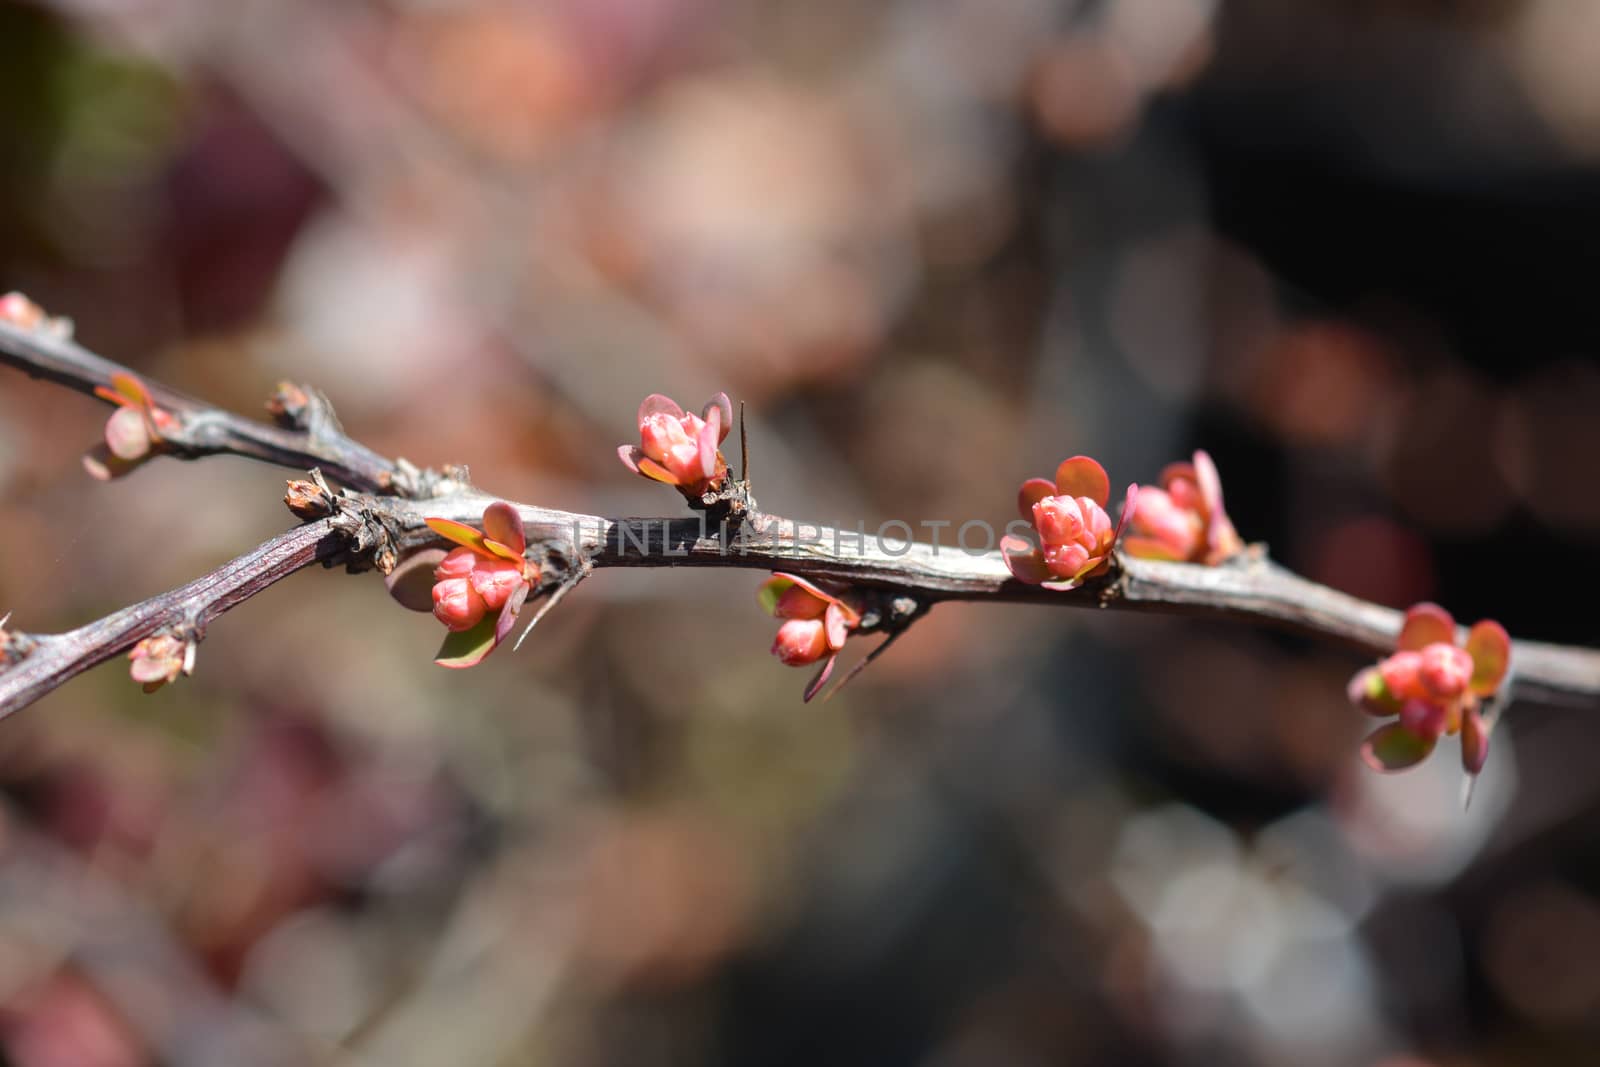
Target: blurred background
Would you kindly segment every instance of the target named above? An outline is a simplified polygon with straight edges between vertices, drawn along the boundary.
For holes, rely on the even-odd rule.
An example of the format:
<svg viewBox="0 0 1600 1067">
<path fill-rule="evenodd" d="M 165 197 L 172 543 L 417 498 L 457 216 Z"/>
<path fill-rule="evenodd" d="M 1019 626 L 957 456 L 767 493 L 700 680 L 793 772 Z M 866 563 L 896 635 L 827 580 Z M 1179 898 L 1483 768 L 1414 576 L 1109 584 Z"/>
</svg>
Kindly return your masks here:
<svg viewBox="0 0 1600 1067">
<path fill-rule="evenodd" d="M 75 320 L 83 343 L 179 388 L 253 414 L 281 377 L 323 387 L 356 438 L 420 463 L 468 462 L 478 483 L 508 497 L 599 514 L 675 514 L 677 499 L 618 466 L 640 397 L 660 390 L 693 407 L 719 388 L 748 403 L 755 489 L 769 510 L 826 522 L 1009 519 L 1016 485 L 1082 450 L 1124 485 L 1204 446 L 1218 459 L 1239 531 L 1309 577 L 1394 607 L 1436 597 L 1465 622 L 1492 615 L 1518 636 L 1594 644 L 1600 518 L 1600 5 L 1557 0 L 547 0 L 0 0 L 0 282 Z M 1000 606 L 942 605 L 835 702 L 801 705 L 806 673 L 775 662 L 751 572 L 600 571 L 523 646 L 462 674 L 433 667 L 438 624 L 393 606 L 375 575 L 298 574 L 213 624 L 192 679 L 144 697 L 117 661 L 0 724 L 0 1063 L 22 1067 L 164 1064 L 896 1065 L 1018 1067 L 1050 1064 L 1561 1065 L 1600 1062 L 1600 720 L 1591 709 L 1512 708 L 1468 813 L 1451 744 L 1417 772 L 1380 780 L 1355 758 L 1366 722 L 1342 700 L 1355 655 L 1247 628 Z M 281 471 L 233 459 L 151 464 L 116 484 L 93 484 L 78 466 L 107 410 L 8 370 L 0 376 L 0 606 L 25 631 L 63 630 L 184 582 L 287 527 Z"/>
</svg>

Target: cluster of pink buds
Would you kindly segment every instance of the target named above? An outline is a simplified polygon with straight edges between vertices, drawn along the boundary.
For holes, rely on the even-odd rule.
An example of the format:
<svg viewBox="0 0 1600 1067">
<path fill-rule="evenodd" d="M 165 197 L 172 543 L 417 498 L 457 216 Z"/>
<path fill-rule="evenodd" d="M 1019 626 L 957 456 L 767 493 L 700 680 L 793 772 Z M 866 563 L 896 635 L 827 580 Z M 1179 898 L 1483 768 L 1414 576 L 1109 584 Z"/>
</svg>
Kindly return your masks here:
<svg viewBox="0 0 1600 1067">
<path fill-rule="evenodd" d="M 465 668 L 481 662 L 509 633 L 524 602 L 541 577 L 541 567 L 525 558 L 526 534 L 519 512 L 509 503 L 495 502 L 484 510 L 481 530 L 442 517 L 425 519 L 430 529 L 457 545 L 435 568 L 432 591 L 433 615 L 450 630 L 435 661 L 446 667 Z"/>
<path fill-rule="evenodd" d="M 112 388 L 97 385 L 95 394 L 117 406 L 106 423 L 103 442 L 96 444 L 83 458 L 84 467 L 90 475 L 100 480 L 107 480 L 124 475 L 160 450 L 165 437 L 177 428 L 177 420 L 171 413 L 157 406 L 145 385 L 137 377 L 119 372 L 112 376 Z"/>
<path fill-rule="evenodd" d="M 659 394 L 649 395 L 640 405 L 637 416 L 641 444 L 618 446 L 619 458 L 628 469 L 647 478 L 676 487 L 692 503 L 698 503 L 705 494 L 721 487 L 727 476 L 728 466 L 718 447 L 731 431 L 732 412 L 730 400 L 725 393 L 718 393 L 704 407 L 700 416 L 686 413 L 671 399 Z"/>
<path fill-rule="evenodd" d="M 1139 491 L 1137 485 L 1129 485 L 1117 525 L 1113 528 L 1106 509 L 1110 493 L 1109 478 L 1101 465 L 1087 456 L 1075 456 L 1060 463 L 1054 482 L 1038 477 L 1022 483 L 1017 500 L 1021 516 L 1032 523 L 1039 541 L 1037 548 L 1018 536 L 1006 536 L 999 544 L 1008 567 L 1018 580 L 1053 590 L 1069 590 L 1109 569 L 1109 555 L 1128 519 Z"/>
<path fill-rule="evenodd" d="M 158 634 L 140 640 L 129 653 L 130 675 L 134 681 L 140 683 L 145 693 L 153 693 L 164 685 L 175 681 L 180 674 L 188 675 L 192 674 L 195 661 L 196 643 L 171 634 Z"/>
<path fill-rule="evenodd" d="M 1421 603 L 1408 610 L 1397 643 L 1397 651 L 1373 667 L 1363 669 L 1350 681 L 1349 698 L 1361 709 L 1377 717 L 1399 716 L 1397 721 L 1379 728 L 1362 745 L 1363 758 L 1377 770 L 1392 771 L 1408 768 L 1430 755 L 1441 735 L 1461 734 L 1461 760 L 1468 774 L 1476 774 L 1485 764 L 1490 728 L 1481 711 L 1481 701 L 1493 696 L 1504 680 L 1510 664 L 1511 641 L 1500 623 L 1484 619 L 1470 629 L 1464 647 L 1457 647 L 1455 622 L 1438 604 Z"/>
<path fill-rule="evenodd" d="M 1134 557 L 1216 565 L 1239 551 L 1244 546 L 1224 508 L 1220 477 L 1209 455 L 1202 450 L 1194 452 L 1193 463 L 1173 463 L 1162 471 L 1159 487 L 1140 487 L 1123 550 Z"/>
<path fill-rule="evenodd" d="M 0 297 L 0 321 L 21 329 L 41 333 L 64 340 L 70 339 L 74 331 L 74 325 L 71 319 L 64 317 L 53 317 L 47 314 L 42 307 L 20 292 L 12 291 Z"/>
<path fill-rule="evenodd" d="M 826 657 L 826 661 L 804 693 L 804 701 L 810 701 L 826 682 L 832 671 L 835 661 L 847 638 L 861 623 L 860 613 L 842 599 L 838 592 L 831 592 L 797 575 L 777 572 L 758 589 L 758 600 L 769 614 L 782 620 L 771 650 L 787 666 L 807 666 Z"/>
</svg>

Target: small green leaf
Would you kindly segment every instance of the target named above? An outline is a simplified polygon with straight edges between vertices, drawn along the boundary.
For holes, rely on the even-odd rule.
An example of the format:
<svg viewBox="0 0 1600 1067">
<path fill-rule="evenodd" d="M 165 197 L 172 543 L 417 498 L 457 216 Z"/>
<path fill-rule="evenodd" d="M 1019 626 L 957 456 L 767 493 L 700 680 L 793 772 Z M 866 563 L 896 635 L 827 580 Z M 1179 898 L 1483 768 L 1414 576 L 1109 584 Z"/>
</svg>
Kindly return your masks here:
<svg viewBox="0 0 1600 1067">
<path fill-rule="evenodd" d="M 483 533 L 462 523 L 442 518 L 426 518 L 425 523 L 439 535 L 452 542 L 487 555 L 495 555 L 487 546 Z"/>
<path fill-rule="evenodd" d="M 767 614 L 774 615 L 778 601 L 785 592 L 796 584 L 792 579 L 779 575 L 775 575 L 762 583 L 757 592 L 758 603 Z"/>
<path fill-rule="evenodd" d="M 1403 770 L 1419 763 L 1429 755 L 1436 743 L 1432 740 L 1424 739 L 1413 734 L 1397 722 L 1380 728 L 1368 737 L 1362 745 L 1361 754 L 1364 761 L 1375 770 L 1387 773 Z"/>
<path fill-rule="evenodd" d="M 1380 671 L 1375 667 L 1368 667 L 1355 674 L 1347 688 L 1347 695 L 1351 702 L 1367 714 L 1377 717 L 1388 717 L 1396 715 L 1402 710 L 1403 703 L 1389 689 Z"/>
<path fill-rule="evenodd" d="M 434 661 L 439 665 L 455 669 L 471 667 L 482 661 L 497 644 L 496 636 L 497 620 L 495 616 L 487 616 L 469 630 L 448 633 Z"/>
</svg>

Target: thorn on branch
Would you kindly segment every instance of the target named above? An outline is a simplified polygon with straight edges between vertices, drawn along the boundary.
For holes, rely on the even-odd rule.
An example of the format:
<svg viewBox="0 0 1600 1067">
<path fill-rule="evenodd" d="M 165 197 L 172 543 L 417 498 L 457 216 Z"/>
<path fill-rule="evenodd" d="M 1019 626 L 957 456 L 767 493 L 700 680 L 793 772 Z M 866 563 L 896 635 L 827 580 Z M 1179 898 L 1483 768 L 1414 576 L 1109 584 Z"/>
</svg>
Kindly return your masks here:
<svg viewBox="0 0 1600 1067">
<path fill-rule="evenodd" d="M 539 622 L 573 589 L 592 572 L 592 566 L 586 558 L 578 557 L 574 562 L 566 546 L 552 546 L 547 552 L 547 563 L 544 573 L 547 581 L 552 574 L 559 574 L 558 583 L 533 616 L 514 644 L 513 651 L 517 650 Z"/>
<path fill-rule="evenodd" d="M 823 702 L 830 700 L 892 646 L 919 619 L 926 615 L 931 608 L 931 603 L 909 595 L 873 590 L 858 590 L 856 596 L 863 601 L 861 623 L 858 631 L 863 634 L 877 632 L 887 634 L 886 639 L 874 648 L 828 691 Z"/>
</svg>

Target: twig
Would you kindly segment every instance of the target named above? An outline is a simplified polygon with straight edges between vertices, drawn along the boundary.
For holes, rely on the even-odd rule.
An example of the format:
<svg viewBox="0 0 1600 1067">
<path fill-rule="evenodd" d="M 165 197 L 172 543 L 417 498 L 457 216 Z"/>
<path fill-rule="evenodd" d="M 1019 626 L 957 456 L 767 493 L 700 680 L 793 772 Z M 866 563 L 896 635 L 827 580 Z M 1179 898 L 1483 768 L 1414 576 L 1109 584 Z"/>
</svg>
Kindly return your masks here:
<svg viewBox="0 0 1600 1067">
<path fill-rule="evenodd" d="M 21 659 L 0 670 L 0 719 L 16 711 L 86 670 L 129 649 L 140 640 L 166 628 L 184 626 L 202 630 L 207 622 L 290 574 L 319 561 L 336 559 L 348 549 L 346 535 L 340 531 L 336 517 L 298 527 L 267 541 L 254 550 L 177 589 L 119 611 L 77 629 L 52 635 L 10 633 L 7 643 L 21 652 Z"/>
<path fill-rule="evenodd" d="M 295 469 L 318 466 L 341 483 L 366 492 L 428 495 L 442 488 L 425 480 L 429 472 L 420 471 L 403 461 L 389 460 L 345 435 L 323 399 L 313 394 L 316 415 L 302 428 L 284 428 L 236 416 L 150 379 L 65 339 L 0 322 L 0 360 L 29 374 L 95 397 L 96 387 L 111 388 L 114 374 L 130 374 L 144 382 L 158 406 L 177 417 L 176 429 L 162 431 L 164 452 L 178 458 L 189 459 L 218 454 L 235 454 Z"/>
</svg>

